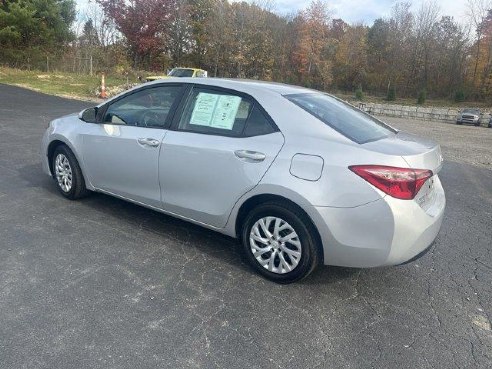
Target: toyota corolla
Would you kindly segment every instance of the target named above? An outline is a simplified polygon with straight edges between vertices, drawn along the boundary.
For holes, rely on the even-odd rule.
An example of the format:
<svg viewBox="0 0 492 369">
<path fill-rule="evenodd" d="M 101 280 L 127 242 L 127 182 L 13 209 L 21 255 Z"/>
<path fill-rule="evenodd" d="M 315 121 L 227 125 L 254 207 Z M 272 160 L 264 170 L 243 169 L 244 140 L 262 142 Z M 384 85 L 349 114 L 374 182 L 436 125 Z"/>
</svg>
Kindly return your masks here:
<svg viewBox="0 0 492 369">
<path fill-rule="evenodd" d="M 363 268 L 396 265 L 413 260 L 426 251 L 434 241 L 441 226 L 445 205 L 445 196 L 438 174 L 442 165 L 441 147 L 433 142 L 397 130 L 329 94 L 294 86 L 253 81 L 183 78 L 171 78 L 141 85 L 95 107 L 51 121 L 42 141 L 42 160 L 44 171 L 53 177 L 61 194 L 72 201 L 93 191 L 102 192 L 217 231 L 239 239 L 250 265 L 267 278 L 282 283 L 293 282 L 305 277 L 320 264 Z"/>
</svg>

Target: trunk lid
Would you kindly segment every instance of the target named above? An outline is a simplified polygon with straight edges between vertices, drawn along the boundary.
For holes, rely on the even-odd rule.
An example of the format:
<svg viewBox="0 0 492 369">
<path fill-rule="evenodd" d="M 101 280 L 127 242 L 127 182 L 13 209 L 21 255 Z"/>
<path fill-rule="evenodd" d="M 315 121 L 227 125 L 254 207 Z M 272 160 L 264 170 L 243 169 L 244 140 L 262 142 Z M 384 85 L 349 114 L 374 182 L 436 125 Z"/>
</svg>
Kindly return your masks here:
<svg viewBox="0 0 492 369">
<path fill-rule="evenodd" d="M 366 149 L 384 154 L 401 156 L 412 169 L 426 169 L 431 170 L 436 175 L 441 169 L 443 160 L 440 145 L 431 140 L 425 139 L 412 134 L 400 131 L 394 135 L 382 139 L 361 145 Z"/>
</svg>

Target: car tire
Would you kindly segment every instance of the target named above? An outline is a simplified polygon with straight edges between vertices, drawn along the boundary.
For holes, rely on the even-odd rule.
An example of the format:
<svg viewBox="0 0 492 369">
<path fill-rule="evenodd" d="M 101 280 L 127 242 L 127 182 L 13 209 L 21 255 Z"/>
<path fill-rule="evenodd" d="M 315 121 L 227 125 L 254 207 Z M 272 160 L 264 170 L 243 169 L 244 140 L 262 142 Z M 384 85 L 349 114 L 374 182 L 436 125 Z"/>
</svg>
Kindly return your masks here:
<svg viewBox="0 0 492 369">
<path fill-rule="evenodd" d="M 457 125 L 461 125 L 462 123 L 459 121 L 456 122 Z"/>
<path fill-rule="evenodd" d="M 79 199 L 87 195 L 89 192 L 86 188 L 84 178 L 81 169 L 75 156 L 71 150 L 65 145 L 60 145 L 55 150 L 52 157 L 52 167 L 53 177 L 58 188 L 61 194 L 68 199 L 73 200 Z"/>
<path fill-rule="evenodd" d="M 294 205 L 277 202 L 268 202 L 256 207 L 246 216 L 242 230 L 241 239 L 244 253 L 248 261 L 256 271 L 269 280 L 284 284 L 296 282 L 308 276 L 318 265 L 322 257 L 316 230 L 306 215 Z M 268 229 L 269 235 L 265 233 L 261 223 Z M 277 231 L 274 230 L 278 221 Z"/>
</svg>

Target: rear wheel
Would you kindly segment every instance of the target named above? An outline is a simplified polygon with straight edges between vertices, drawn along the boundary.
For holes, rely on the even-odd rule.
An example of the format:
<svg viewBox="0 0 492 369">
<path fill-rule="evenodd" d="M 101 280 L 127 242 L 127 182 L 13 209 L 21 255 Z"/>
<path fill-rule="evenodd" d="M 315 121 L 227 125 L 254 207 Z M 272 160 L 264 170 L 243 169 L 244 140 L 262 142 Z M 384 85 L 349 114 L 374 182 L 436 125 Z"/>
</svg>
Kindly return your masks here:
<svg viewBox="0 0 492 369">
<path fill-rule="evenodd" d="M 273 202 L 261 205 L 253 209 L 246 218 L 242 231 L 242 242 L 244 251 L 249 262 L 258 272 L 268 279 L 280 283 L 291 283 L 307 277 L 315 268 L 318 264 L 320 259 L 320 251 L 314 227 L 304 214 L 294 206 Z"/>
<path fill-rule="evenodd" d="M 60 145 L 55 150 L 52 159 L 52 172 L 58 188 L 62 195 L 67 198 L 73 200 L 78 199 L 87 195 L 89 191 L 86 188 L 84 179 L 79 165 L 72 151 L 65 145 Z"/>
</svg>

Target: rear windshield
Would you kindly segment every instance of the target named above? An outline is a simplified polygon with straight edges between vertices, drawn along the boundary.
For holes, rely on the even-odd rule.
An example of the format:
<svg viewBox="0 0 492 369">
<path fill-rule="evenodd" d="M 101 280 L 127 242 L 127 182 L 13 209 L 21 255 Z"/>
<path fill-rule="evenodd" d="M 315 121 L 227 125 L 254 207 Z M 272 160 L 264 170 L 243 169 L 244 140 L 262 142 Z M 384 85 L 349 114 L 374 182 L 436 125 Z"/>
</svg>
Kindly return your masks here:
<svg viewBox="0 0 492 369">
<path fill-rule="evenodd" d="M 192 69 L 187 69 L 177 68 L 170 71 L 169 76 L 178 77 L 192 77 L 193 75 L 194 70 Z"/>
<path fill-rule="evenodd" d="M 284 97 L 297 105 L 346 137 L 360 144 L 381 139 L 389 136 L 397 132 L 397 131 L 378 120 L 356 108 L 351 105 L 329 95 L 321 93 L 303 93 L 299 94 L 284 95 Z"/>
</svg>

